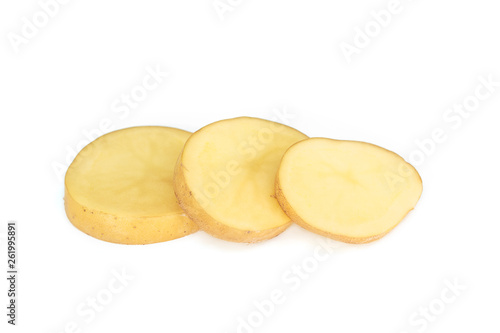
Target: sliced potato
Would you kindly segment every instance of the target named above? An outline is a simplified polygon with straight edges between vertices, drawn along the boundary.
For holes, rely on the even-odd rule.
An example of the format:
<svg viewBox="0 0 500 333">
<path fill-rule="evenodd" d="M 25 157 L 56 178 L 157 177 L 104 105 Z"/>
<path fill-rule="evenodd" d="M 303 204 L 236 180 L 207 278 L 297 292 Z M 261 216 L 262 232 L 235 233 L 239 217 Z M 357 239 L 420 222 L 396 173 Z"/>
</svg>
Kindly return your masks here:
<svg viewBox="0 0 500 333">
<path fill-rule="evenodd" d="M 283 153 L 293 144 L 308 137 L 304 134 L 290 127 L 270 121 L 256 118 L 241 117 L 217 122 L 209 125 L 194 133 L 187 141 L 176 167 L 174 179 L 174 189 L 181 206 L 186 212 L 199 226 L 203 230 L 216 237 L 226 240 L 238 242 L 255 242 L 275 237 L 290 225 L 290 219 L 281 209 L 274 195 L 274 181 Z"/>
<path fill-rule="evenodd" d="M 150 126 L 131 128 L 120 130 L 104 135 L 88 145 L 79 153 L 68 169 L 65 180 L 65 207 L 68 218 L 77 228 L 91 236 L 109 242 L 125 244 L 144 244 L 160 242 L 175 239 L 192 233 L 198 230 L 197 225 L 186 216 L 176 201 L 172 183 L 175 163 L 190 133 L 174 128 Z"/>
<path fill-rule="evenodd" d="M 420 197 L 422 190 L 421 178 L 415 169 L 397 154 L 377 146 L 363 142 L 345 141 L 321 138 L 312 138 L 293 145 L 284 155 L 276 179 L 276 196 L 283 209 L 292 220 L 306 229 L 337 240 L 350 243 L 366 243 L 381 238 L 391 230 L 413 209 Z"/>
</svg>

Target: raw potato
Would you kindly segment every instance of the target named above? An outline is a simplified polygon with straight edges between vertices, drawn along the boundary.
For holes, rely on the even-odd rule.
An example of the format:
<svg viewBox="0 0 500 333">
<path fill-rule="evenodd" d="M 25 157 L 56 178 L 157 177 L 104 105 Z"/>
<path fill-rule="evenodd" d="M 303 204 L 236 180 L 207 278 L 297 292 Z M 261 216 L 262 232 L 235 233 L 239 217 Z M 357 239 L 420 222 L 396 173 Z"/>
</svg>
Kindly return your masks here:
<svg viewBox="0 0 500 333">
<path fill-rule="evenodd" d="M 312 138 L 295 144 L 286 152 L 281 163 L 276 180 L 276 196 L 283 209 L 292 220 L 306 229 L 337 240 L 349 243 L 366 243 L 381 238 L 391 230 L 413 209 L 420 197 L 422 190 L 422 181 L 416 170 L 397 154 L 377 146 L 363 142 L 343 141 L 321 138 Z"/>
<path fill-rule="evenodd" d="M 77 156 L 68 169 L 65 181 L 65 205 L 67 216 L 76 227 L 91 236 L 109 242 L 125 244 L 145 244 L 166 241 L 185 236 L 198 230 L 196 224 L 187 217 L 177 203 L 172 186 L 175 163 L 190 133 L 177 129 L 165 127 L 150 126 L 130 128 L 113 132 L 99 138 L 84 148 Z"/>
<path fill-rule="evenodd" d="M 186 212 L 203 230 L 216 237 L 230 241 L 250 243 L 272 238 L 284 231 L 291 223 L 290 219 L 281 209 L 274 195 L 274 182 L 281 158 L 285 151 L 293 144 L 308 137 L 304 134 L 290 127 L 270 121 L 256 118 L 241 117 L 217 122 L 209 125 L 194 133 L 187 141 L 176 167 L 174 179 L 174 189 L 181 206 Z"/>
</svg>

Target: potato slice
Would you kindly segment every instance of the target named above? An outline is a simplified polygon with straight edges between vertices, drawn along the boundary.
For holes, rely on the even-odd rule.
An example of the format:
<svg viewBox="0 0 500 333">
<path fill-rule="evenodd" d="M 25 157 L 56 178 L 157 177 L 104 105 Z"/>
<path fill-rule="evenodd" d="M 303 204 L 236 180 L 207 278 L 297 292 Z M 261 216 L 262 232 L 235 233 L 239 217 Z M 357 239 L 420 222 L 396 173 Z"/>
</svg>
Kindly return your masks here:
<svg viewBox="0 0 500 333">
<path fill-rule="evenodd" d="M 173 173 L 176 161 L 190 133 L 174 128 L 150 126 L 124 129 L 104 135 L 85 147 L 77 156 L 68 169 L 65 180 L 65 207 L 68 218 L 77 228 L 93 237 L 109 242 L 125 244 L 146 244 L 172 240 L 192 233 L 198 230 L 197 225 L 186 216 L 176 201 L 173 189 Z"/>
<path fill-rule="evenodd" d="M 420 197 L 422 190 L 421 178 L 415 169 L 397 154 L 369 143 L 318 138 L 312 138 L 293 145 L 285 154 L 281 163 L 276 180 L 276 196 L 283 209 L 292 220 L 306 229 L 337 240 L 349 243 L 366 243 L 381 238 L 396 226 L 416 204 Z"/>
<path fill-rule="evenodd" d="M 218 121 L 209 125 L 194 133 L 187 141 L 176 167 L 174 179 L 174 189 L 181 206 L 191 218 L 197 223 L 201 229 L 214 236 L 225 240 L 239 242 L 255 242 L 275 237 L 290 225 L 290 219 L 281 209 L 274 195 L 274 181 L 283 153 L 293 144 L 308 137 L 304 134 L 290 127 L 267 120 L 245 117 Z"/>
</svg>

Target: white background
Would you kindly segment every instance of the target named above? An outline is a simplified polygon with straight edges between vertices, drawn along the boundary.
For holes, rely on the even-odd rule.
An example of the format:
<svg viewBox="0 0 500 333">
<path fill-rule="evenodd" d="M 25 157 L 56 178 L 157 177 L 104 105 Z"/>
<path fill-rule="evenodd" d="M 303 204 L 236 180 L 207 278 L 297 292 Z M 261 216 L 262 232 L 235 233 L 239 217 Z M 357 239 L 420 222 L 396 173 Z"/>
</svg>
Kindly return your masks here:
<svg viewBox="0 0 500 333">
<path fill-rule="evenodd" d="M 233 0 L 233 10 L 220 17 L 210 1 L 75 0 L 61 6 L 52 19 L 16 51 L 9 38 L 22 32 L 24 16 L 30 20 L 41 9 L 36 0 L 19 0 L 0 3 L 0 148 L 0 219 L 4 235 L 7 221 L 16 220 L 19 225 L 19 290 L 18 327 L 6 325 L 7 286 L 4 277 L 0 280 L 1 332 L 63 332 L 76 321 L 79 332 L 237 332 L 239 320 L 254 316 L 254 326 L 240 332 L 499 332 L 500 301 L 498 258 L 500 162 L 498 157 L 500 86 L 459 124 L 444 120 L 447 109 L 473 95 L 482 75 L 500 81 L 499 7 L 496 1 L 401 0 L 401 11 L 348 62 L 340 47 L 342 42 L 353 44 L 357 30 L 373 20 L 369 13 L 387 8 L 389 1 L 347 1 Z M 243 115 L 270 119 L 284 108 L 295 117 L 288 122 L 308 135 L 366 141 L 388 148 L 407 158 L 423 154 L 415 141 L 428 140 L 439 127 L 447 136 L 416 165 L 424 183 L 424 193 L 415 210 L 389 235 L 369 245 L 339 247 L 300 281 L 298 290 L 286 277 L 294 265 L 314 265 L 313 254 L 322 238 L 295 226 L 276 238 L 256 245 L 235 244 L 215 239 L 202 232 L 170 242 L 144 246 L 121 246 L 96 240 L 75 229 L 64 215 L 62 182 L 54 170 L 86 138 L 85 131 L 95 134 L 103 120 L 114 129 L 140 125 L 165 125 L 193 131 L 213 121 Z M 113 112 L 112 103 L 141 83 L 148 66 L 170 72 L 170 76 L 127 116 Z M 124 270 L 135 278 L 87 323 L 76 311 L 90 297 L 104 295 L 115 270 Z M 254 302 L 268 299 L 275 288 L 284 292 L 285 303 L 276 305 L 272 314 L 261 321 Z M 431 306 L 438 314 L 424 324 L 410 323 L 417 310 Z M 446 280 L 467 287 L 442 308 L 441 293 L 451 297 Z M 1 271 L 6 271 L 6 245 L 1 239 Z"/>
</svg>

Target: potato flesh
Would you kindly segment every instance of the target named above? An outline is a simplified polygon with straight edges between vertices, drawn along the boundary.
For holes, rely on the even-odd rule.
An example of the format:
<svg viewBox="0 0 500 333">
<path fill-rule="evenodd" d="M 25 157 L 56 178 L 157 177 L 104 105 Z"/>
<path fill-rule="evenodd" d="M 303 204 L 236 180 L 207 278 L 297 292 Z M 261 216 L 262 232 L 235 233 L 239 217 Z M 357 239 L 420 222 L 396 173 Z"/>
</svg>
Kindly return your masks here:
<svg viewBox="0 0 500 333">
<path fill-rule="evenodd" d="M 288 147 L 300 140 L 307 138 L 305 135 L 289 127 L 262 119 L 242 117 L 218 122 L 207 126 L 194 134 L 187 142 L 180 160 L 187 187 L 207 215 L 228 228 L 244 231 L 257 232 L 282 226 L 290 222 L 289 217 L 283 212 L 274 196 L 274 182 L 281 158 Z M 190 207 L 184 207 L 190 216 Z M 182 193 L 178 196 L 182 206 Z M 199 226 L 203 228 L 203 220 Z M 225 236 L 219 234 L 220 239 Z"/>
<path fill-rule="evenodd" d="M 173 189 L 173 173 L 176 161 L 190 133 L 173 128 L 149 126 L 131 128 L 110 133 L 99 138 L 84 148 L 78 155 L 68 169 L 66 176 L 66 196 L 68 216 L 77 227 L 97 238 L 120 243 L 147 243 L 177 238 L 193 232 L 197 229 L 196 225 L 185 216 L 183 211 L 177 203 Z"/>
<path fill-rule="evenodd" d="M 333 238 L 354 242 L 362 242 L 372 240 L 382 236 L 396 226 L 416 204 L 422 191 L 421 179 L 415 169 L 396 154 L 374 145 L 360 142 L 316 138 L 303 141 L 291 147 L 284 156 L 278 175 L 278 187 L 282 194 L 281 202 L 284 209 L 290 211 L 297 223 Z"/>
</svg>

